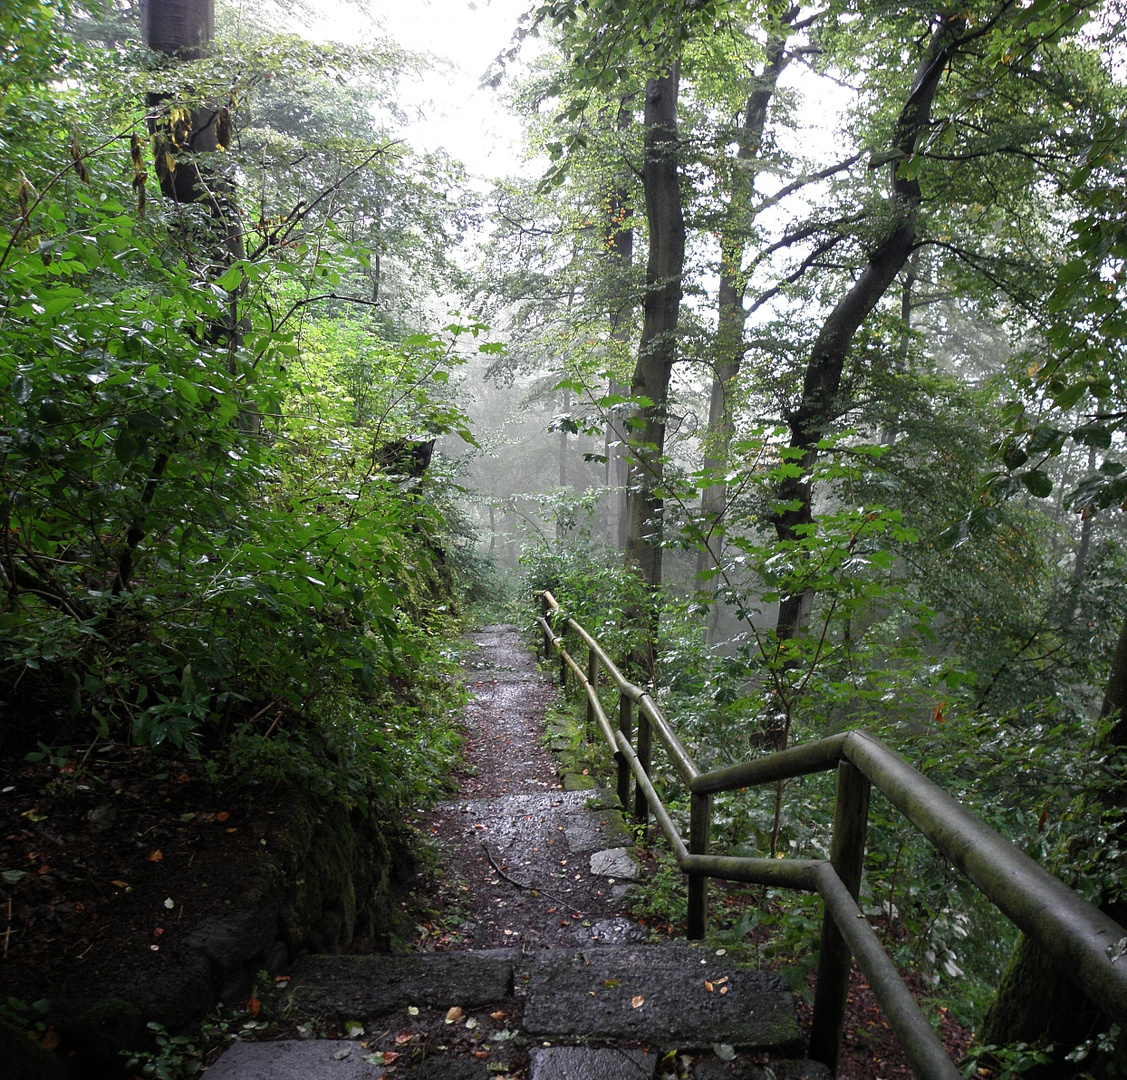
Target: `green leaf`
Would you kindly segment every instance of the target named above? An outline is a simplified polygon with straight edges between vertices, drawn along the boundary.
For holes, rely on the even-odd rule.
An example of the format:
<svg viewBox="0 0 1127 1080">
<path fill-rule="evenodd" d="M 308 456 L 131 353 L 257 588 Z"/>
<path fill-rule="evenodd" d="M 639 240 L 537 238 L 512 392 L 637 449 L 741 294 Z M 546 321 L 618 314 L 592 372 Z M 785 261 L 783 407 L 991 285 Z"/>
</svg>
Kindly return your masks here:
<svg viewBox="0 0 1127 1080">
<path fill-rule="evenodd" d="M 215 281 L 215 284 L 225 291 L 230 292 L 234 291 L 242 285 L 245 279 L 245 274 L 240 264 L 236 263 Z"/>
<path fill-rule="evenodd" d="M 1040 498 L 1048 497 L 1053 489 L 1053 482 L 1047 474 L 1038 470 L 1034 470 L 1017 474 L 1017 477 L 1025 488 L 1034 496 Z"/>
<path fill-rule="evenodd" d="M 1112 442 L 1112 433 L 1106 425 L 1099 423 L 1090 423 L 1075 428 L 1071 433 L 1074 440 L 1083 445 L 1101 449 L 1106 449 L 1110 447 Z"/>
</svg>

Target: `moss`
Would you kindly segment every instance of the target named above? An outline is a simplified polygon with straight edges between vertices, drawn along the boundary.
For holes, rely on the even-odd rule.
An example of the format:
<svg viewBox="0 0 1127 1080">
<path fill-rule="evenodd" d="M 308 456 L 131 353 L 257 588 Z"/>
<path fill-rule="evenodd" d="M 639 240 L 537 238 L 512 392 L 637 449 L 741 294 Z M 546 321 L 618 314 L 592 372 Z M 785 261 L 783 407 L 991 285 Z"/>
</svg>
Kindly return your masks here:
<svg viewBox="0 0 1127 1080">
<path fill-rule="evenodd" d="M 300 951 L 334 951 L 386 938 L 397 930 L 395 909 L 385 899 L 395 877 L 412 866 L 407 835 L 401 825 L 363 817 L 340 804 L 316 807 L 308 800 L 293 808 L 292 819 L 285 829 L 282 850 L 276 852 L 287 870 L 288 884 L 280 915 L 279 935 L 293 956 Z"/>
</svg>

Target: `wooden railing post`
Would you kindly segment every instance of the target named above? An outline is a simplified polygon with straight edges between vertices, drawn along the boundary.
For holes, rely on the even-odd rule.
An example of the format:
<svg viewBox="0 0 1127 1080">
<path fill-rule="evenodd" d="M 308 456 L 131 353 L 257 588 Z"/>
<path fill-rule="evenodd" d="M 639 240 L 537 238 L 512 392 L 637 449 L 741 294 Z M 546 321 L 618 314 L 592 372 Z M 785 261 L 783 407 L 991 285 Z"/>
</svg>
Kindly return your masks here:
<svg viewBox="0 0 1127 1080">
<path fill-rule="evenodd" d="M 586 675 L 588 685 L 590 689 L 587 699 L 585 721 L 586 719 L 585 737 L 587 741 L 591 741 L 594 735 L 596 722 L 596 716 L 595 707 L 590 695 L 590 693 L 598 694 L 599 664 L 597 655 L 594 648 L 588 647 L 588 659 Z"/>
<path fill-rule="evenodd" d="M 852 955 L 828 910 L 823 917 L 820 953 L 808 1056 L 824 1064 L 836 1074 L 843 1034 Z M 871 785 L 869 780 L 848 761 L 840 761 L 837 768 L 837 788 L 830 862 L 853 899 L 858 897 L 862 875 Z"/>
<path fill-rule="evenodd" d="M 550 609 L 546 597 L 541 596 L 544 624 L 543 642 L 544 660 L 546 665 L 551 658 L 552 640 L 552 635 L 550 629 Z"/>
<path fill-rule="evenodd" d="M 624 754 L 620 752 L 616 753 L 617 765 L 617 793 L 620 804 L 624 812 L 629 810 L 630 791 L 632 772 Z M 620 693 L 619 730 L 629 743 L 633 737 L 633 700 L 624 693 Z"/>
<path fill-rule="evenodd" d="M 564 654 L 564 649 L 566 649 L 566 640 L 567 628 L 566 623 L 561 628 L 558 636 L 561 648 L 559 660 L 560 674 L 560 682 L 561 690 L 566 692 L 567 688 L 568 666 Z"/>
<path fill-rule="evenodd" d="M 691 940 L 700 940 L 706 936 L 708 916 L 708 876 L 691 872 L 688 876 L 688 904 L 687 937 Z M 695 855 L 707 855 L 709 851 L 711 824 L 711 796 L 695 794 L 691 795 L 689 852 Z"/>
<path fill-rule="evenodd" d="M 652 728 L 645 710 L 640 708 L 637 717 L 637 733 L 636 754 L 643 772 L 649 777 L 652 772 Z M 634 815 L 635 822 L 645 828 L 649 825 L 649 810 L 645 794 L 640 784 L 635 785 Z"/>
</svg>

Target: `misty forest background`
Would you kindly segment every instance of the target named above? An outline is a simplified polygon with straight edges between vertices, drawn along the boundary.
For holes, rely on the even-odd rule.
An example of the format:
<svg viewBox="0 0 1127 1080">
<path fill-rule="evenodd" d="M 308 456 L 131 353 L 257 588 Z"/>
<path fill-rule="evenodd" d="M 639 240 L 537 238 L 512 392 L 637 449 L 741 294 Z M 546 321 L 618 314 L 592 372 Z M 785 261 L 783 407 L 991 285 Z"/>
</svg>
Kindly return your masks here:
<svg viewBox="0 0 1127 1080">
<path fill-rule="evenodd" d="M 527 158 L 511 175 L 483 182 L 446 154 L 412 148 L 404 87 L 436 64 L 374 34 L 366 44 L 320 44 L 300 35 L 309 10 L 287 1 L 148 0 L 149 19 L 184 9 L 199 40 L 159 40 L 132 1 L 7 0 L 0 8 L 0 586 L 0 750 L 73 762 L 101 741 L 205 757 L 217 775 L 304 785 L 377 815 L 438 794 L 455 747 L 457 632 L 476 618 L 530 619 L 532 588 L 546 588 L 654 690 L 705 769 L 862 724 L 1078 889 L 1123 916 L 1127 575 L 1127 355 L 1127 129 L 1123 6 L 1096 0 L 972 0 L 962 3 L 553 0 L 531 6 L 487 76 L 524 126 Z M 1015 934 L 903 822 L 876 806 L 862 901 L 896 959 L 968 1023 L 982 1025 Z M 821 777 L 717 805 L 715 850 L 784 855 L 823 851 L 833 802 Z M 734 941 L 771 922 L 762 958 L 803 978 L 816 948 L 817 901 L 770 893 L 721 930 Z M 1051 1038 L 1083 1070 L 1108 1027 L 1054 1036 L 996 1006 L 980 1030 L 990 1044 Z M 660 765 L 662 791 L 676 807 L 685 797 Z M 652 895 L 677 919 L 678 889 Z"/>
</svg>

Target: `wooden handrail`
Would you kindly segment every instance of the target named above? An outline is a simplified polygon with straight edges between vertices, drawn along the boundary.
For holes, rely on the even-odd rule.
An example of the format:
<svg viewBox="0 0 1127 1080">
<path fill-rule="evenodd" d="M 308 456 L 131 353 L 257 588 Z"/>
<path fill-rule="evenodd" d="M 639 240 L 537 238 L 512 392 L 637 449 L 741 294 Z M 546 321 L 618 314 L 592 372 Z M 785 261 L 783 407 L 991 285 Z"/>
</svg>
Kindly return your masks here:
<svg viewBox="0 0 1127 1080">
<path fill-rule="evenodd" d="M 644 824 L 652 812 L 689 882 L 688 937 L 703 938 L 707 927 L 707 882 L 711 877 L 819 893 L 825 908 L 809 1055 L 836 1071 L 843 1029 L 850 964 L 855 957 L 920 1080 L 956 1080 L 959 1074 L 856 902 L 859 894 L 871 787 L 875 787 L 1004 914 L 1077 981 L 1095 1004 L 1127 1027 L 1127 931 L 1010 843 L 867 731 L 853 730 L 714 771 L 702 773 L 651 696 L 626 678 L 595 639 L 571 617 L 564 622 L 588 647 L 587 671 L 574 660 L 549 621 L 562 612 L 551 592 L 538 591 L 546 613 L 534 617 L 543 634 L 546 656 L 553 647 L 561 657 L 561 671 L 573 670 L 585 690 L 589 718 L 599 729 L 619 765 L 618 794 L 625 810 L 629 808 L 629 778 L 636 780 L 635 819 Z M 712 795 L 833 769 L 838 777 L 830 860 L 745 858 L 708 853 Z M 648 737 L 655 731 L 691 796 L 690 840 L 686 844 L 652 784 Z M 617 731 L 606 715 L 598 691 L 600 665 L 620 695 L 620 716 Z M 638 713 L 637 751 L 631 741 L 634 710 Z"/>
</svg>

